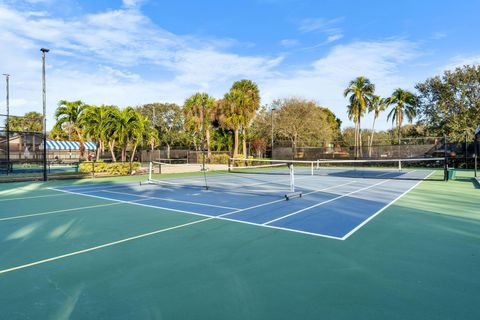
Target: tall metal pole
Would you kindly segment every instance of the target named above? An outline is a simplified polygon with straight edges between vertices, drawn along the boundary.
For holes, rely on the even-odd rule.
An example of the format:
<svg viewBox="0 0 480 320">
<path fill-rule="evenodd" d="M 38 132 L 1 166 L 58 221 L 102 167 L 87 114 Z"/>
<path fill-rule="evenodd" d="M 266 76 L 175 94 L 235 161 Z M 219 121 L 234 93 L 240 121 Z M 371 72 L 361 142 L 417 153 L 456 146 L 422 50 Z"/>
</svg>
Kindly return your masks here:
<svg viewBox="0 0 480 320">
<path fill-rule="evenodd" d="M 464 157 L 465 165 L 465 169 L 468 169 L 468 154 L 467 156 L 468 150 L 467 133 L 467 131 L 465 131 L 464 138 Z"/>
<path fill-rule="evenodd" d="M 46 88 L 45 65 L 45 54 L 50 50 L 45 48 L 41 48 L 40 50 L 42 53 L 42 87 L 43 109 L 43 180 L 47 182 L 47 156 L 46 135 Z"/>
<path fill-rule="evenodd" d="M 10 75 L 8 74 L 3 74 L 6 78 L 6 129 L 6 141 L 7 171 L 7 175 L 9 174 L 10 170 L 10 140 L 9 119 L 9 79 Z"/>
<path fill-rule="evenodd" d="M 276 109 L 277 108 L 272 108 L 271 111 L 271 157 L 273 160 L 274 143 L 274 112 Z"/>
</svg>

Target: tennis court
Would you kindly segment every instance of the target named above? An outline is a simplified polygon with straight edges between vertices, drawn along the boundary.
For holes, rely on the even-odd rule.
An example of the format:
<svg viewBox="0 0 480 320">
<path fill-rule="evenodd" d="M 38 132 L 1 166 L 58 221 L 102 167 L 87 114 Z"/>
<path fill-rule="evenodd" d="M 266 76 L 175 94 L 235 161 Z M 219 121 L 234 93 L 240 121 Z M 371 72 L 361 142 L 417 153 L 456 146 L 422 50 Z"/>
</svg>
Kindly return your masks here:
<svg viewBox="0 0 480 320">
<path fill-rule="evenodd" d="M 98 186 L 70 186 L 53 189 L 56 191 L 89 197 L 127 203 L 142 207 L 149 207 L 248 224 L 344 240 L 382 210 L 391 204 L 421 181 L 435 172 L 431 170 L 401 172 L 401 177 L 409 177 L 413 179 L 397 180 L 400 172 L 355 170 L 357 177 L 330 176 L 326 177 L 315 171 L 311 173 L 307 167 L 296 170 L 295 191 L 302 194 L 301 198 L 285 201 L 284 195 L 288 193 L 291 183 L 289 173 L 285 167 L 246 167 L 243 172 L 233 174 L 209 174 L 207 183 L 204 176 L 177 178 L 166 180 L 159 184 L 110 184 Z M 350 172 L 349 170 L 337 170 L 335 174 Z"/>
<path fill-rule="evenodd" d="M 295 167 L 270 165 L 238 168 L 238 172 L 209 172 L 167 175 L 152 174 L 150 183 L 145 183 L 146 177 L 100 179 L 94 183 L 77 181 L 18 184 L 1 189 L 0 240 L 0 305 L 4 319 L 41 318 L 50 319 L 111 318 L 264 319 L 319 318 L 351 319 L 379 317 L 448 319 L 453 315 L 463 319 L 476 319 L 479 314 L 474 306 L 478 301 L 480 250 L 480 225 L 478 191 L 468 178 L 444 182 L 442 169 L 422 168 L 397 170 L 326 167 L 295 164 Z M 302 194 L 286 201 L 285 194 Z"/>
</svg>

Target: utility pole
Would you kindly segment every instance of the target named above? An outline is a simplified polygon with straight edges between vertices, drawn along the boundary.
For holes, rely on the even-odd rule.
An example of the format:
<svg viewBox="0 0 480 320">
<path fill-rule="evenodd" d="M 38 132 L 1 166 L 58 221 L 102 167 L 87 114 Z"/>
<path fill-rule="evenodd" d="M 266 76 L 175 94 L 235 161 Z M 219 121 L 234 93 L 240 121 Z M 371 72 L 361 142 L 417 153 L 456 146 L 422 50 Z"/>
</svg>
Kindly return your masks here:
<svg viewBox="0 0 480 320">
<path fill-rule="evenodd" d="M 47 156 L 46 135 L 46 88 L 45 65 L 45 56 L 49 51 L 49 49 L 43 48 L 39 49 L 42 53 L 42 88 L 43 110 L 43 180 L 47 182 Z"/>
<path fill-rule="evenodd" d="M 6 131 L 6 139 L 7 167 L 7 176 L 10 172 L 10 139 L 9 118 L 9 79 L 10 75 L 8 74 L 2 74 L 5 76 L 6 80 Z"/>
</svg>

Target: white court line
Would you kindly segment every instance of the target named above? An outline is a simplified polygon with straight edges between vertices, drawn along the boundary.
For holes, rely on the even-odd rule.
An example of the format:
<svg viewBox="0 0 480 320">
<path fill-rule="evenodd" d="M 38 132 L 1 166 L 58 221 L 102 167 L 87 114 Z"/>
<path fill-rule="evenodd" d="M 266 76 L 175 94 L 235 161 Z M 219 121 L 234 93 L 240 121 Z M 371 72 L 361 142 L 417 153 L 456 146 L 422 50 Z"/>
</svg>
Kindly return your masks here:
<svg viewBox="0 0 480 320">
<path fill-rule="evenodd" d="M 0 202 L 12 201 L 19 200 L 25 200 L 38 198 L 53 197 L 60 196 L 64 196 L 67 194 L 62 194 L 60 193 L 58 194 L 43 195 L 37 196 L 24 197 L 10 198 L 4 199 L 0 199 Z"/>
<path fill-rule="evenodd" d="M 142 201 L 140 200 L 135 200 L 131 201 L 115 199 L 99 196 L 82 193 L 80 193 L 69 191 L 58 189 L 54 189 L 60 192 L 62 192 L 69 193 L 82 196 L 95 198 L 127 204 L 131 204 L 145 207 L 165 210 L 190 214 L 205 217 L 211 217 L 211 215 L 199 213 L 191 211 L 177 209 L 165 207 L 150 205 L 135 202 L 138 201 Z M 147 199 L 142 199 L 145 200 L 149 200 Z"/>
<path fill-rule="evenodd" d="M 282 230 L 290 231 L 292 232 L 340 240 L 340 238 L 326 235 L 307 232 L 293 229 L 271 226 L 261 226 L 263 225 L 243 221 L 226 218 L 224 216 L 234 213 L 235 212 L 227 213 L 218 216 L 206 216 L 206 218 L 183 224 L 161 229 L 127 238 L 122 239 L 96 246 L 49 258 L 22 265 L 16 266 L 11 268 L 0 270 L 0 274 L 6 273 L 38 265 L 89 252 L 112 246 L 157 234 L 201 223 L 212 220 L 223 220 L 252 225 Z M 138 203 L 134 203 L 129 201 L 114 200 L 110 199 L 111 201 L 115 201 L 118 203 L 125 203 L 150 207 L 160 209 L 159 207 L 146 205 Z M 311 192 L 309 194 L 323 190 L 325 190 L 341 186 L 337 185 Z M 78 195 L 88 196 L 93 196 L 79 193 Z M 202 214 L 192 213 L 191 214 L 202 216 Z M 76 193 L 65 191 L 59 191 L 64 192 L 76 194 Z M 94 197 L 108 199 L 103 197 L 94 196 Z M 352 181 L 346 184 L 354 183 L 356 181 Z M 282 199 L 281 201 L 286 201 Z"/>
<path fill-rule="evenodd" d="M 165 200 L 163 201 L 182 203 L 204 206 L 218 208 L 234 210 L 240 210 L 240 208 L 222 206 L 218 205 L 209 204 L 198 202 L 187 201 L 171 199 L 167 198 L 159 197 L 146 196 L 140 195 L 134 193 L 130 193 L 115 191 L 103 190 L 99 190 L 106 192 L 115 194 L 126 195 L 135 196 L 143 198 L 151 199 L 156 200 Z"/>
<path fill-rule="evenodd" d="M 276 203 L 287 201 L 283 198 L 281 199 L 280 199 L 260 204 L 245 208 L 231 212 L 221 215 L 222 216 L 230 215 L 236 213 L 245 211 Z M 351 181 L 346 183 L 338 185 L 335 185 L 328 187 L 316 190 L 303 194 L 302 196 L 310 195 L 311 194 L 325 191 L 339 187 L 355 183 L 357 181 Z M 257 224 L 255 225 L 262 226 L 262 224 L 261 224 Z"/>
<path fill-rule="evenodd" d="M 5 221 L 19 219 L 31 217 L 48 215 L 58 213 L 74 211 L 93 208 L 103 207 L 108 206 L 118 205 L 121 203 L 115 202 L 111 202 L 113 203 L 95 205 L 82 207 L 74 208 L 62 209 L 37 213 L 23 215 L 6 217 L 4 218 L 0 218 L 0 221 Z"/>
<path fill-rule="evenodd" d="M 420 180 L 414 185 L 382 208 L 376 212 L 371 216 L 364 221 L 349 232 L 340 239 L 345 240 L 357 231 L 371 220 L 393 204 L 404 196 L 419 185 L 419 184 L 423 182 L 423 180 Z M 425 177 L 425 179 L 428 179 L 434 173 L 433 170 L 430 174 Z"/>
<path fill-rule="evenodd" d="M 168 231 L 216 219 L 229 221 L 276 229 L 289 231 L 297 233 L 340 240 L 344 240 L 347 238 L 365 224 L 371 219 L 411 190 L 423 181 L 420 181 L 396 199 L 379 211 L 374 215 L 353 230 L 348 234 L 342 238 L 321 234 L 314 233 L 281 227 L 266 225 L 262 225 L 254 223 L 232 219 L 225 218 L 225 216 L 233 213 L 227 213 L 220 216 L 207 216 L 206 218 L 191 222 L 167 228 L 157 230 L 147 233 L 123 239 L 97 246 L 77 251 L 54 257 L 14 267 L 8 269 L 0 270 L 0 274 L 9 272 L 49 262 L 81 254 L 126 242 Z M 137 203 L 129 202 L 104 198 L 111 201 L 115 201 L 121 203 L 128 203 L 134 205 L 144 205 Z M 339 186 L 333 186 L 322 190 L 337 187 Z M 159 207 L 151 206 L 152 208 L 160 209 Z M 192 213 L 193 214 L 202 216 L 202 214 Z M 346 184 L 354 183 L 356 181 L 352 181 Z M 92 195 L 78 194 L 85 196 L 90 196 Z M 427 178 L 435 172 L 433 172 L 425 178 Z M 308 194 L 316 192 L 317 191 L 313 191 Z"/>
<path fill-rule="evenodd" d="M 294 212 L 266 222 L 261 225 L 267 225 L 272 223 L 289 217 L 297 214 L 311 209 L 337 200 L 348 196 L 357 193 L 374 187 L 389 181 L 391 180 L 385 180 L 378 183 L 359 189 L 348 193 L 316 204 L 302 209 Z"/>
<path fill-rule="evenodd" d="M 97 250 L 108 247 L 127 242 L 146 237 L 165 232 L 185 227 L 211 220 L 215 217 L 210 217 L 183 224 L 161 229 L 127 238 L 111 242 L 81 250 L 53 257 L 14 267 L 6 269 L 0 270 L 0 274 L 11 272 L 17 270 L 22 269 L 49 262 L 65 258 L 81 254 Z"/>
</svg>

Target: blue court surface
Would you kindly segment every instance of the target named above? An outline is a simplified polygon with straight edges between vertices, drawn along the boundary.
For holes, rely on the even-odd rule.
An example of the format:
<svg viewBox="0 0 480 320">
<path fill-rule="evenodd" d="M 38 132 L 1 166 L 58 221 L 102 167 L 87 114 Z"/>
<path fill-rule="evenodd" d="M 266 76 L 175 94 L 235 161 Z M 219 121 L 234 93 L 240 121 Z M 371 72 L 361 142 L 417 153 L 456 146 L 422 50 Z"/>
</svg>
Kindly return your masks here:
<svg viewBox="0 0 480 320">
<path fill-rule="evenodd" d="M 54 190 L 85 196 L 104 199 L 138 205 L 139 209 L 143 206 L 236 222 L 312 235 L 344 240 L 432 173 L 428 170 L 415 172 L 415 179 L 396 179 L 399 173 L 391 172 L 379 172 L 366 178 L 363 174 L 357 177 L 325 176 L 317 174 L 311 175 L 306 171 L 295 175 L 296 191 L 302 191 L 302 197 L 286 201 L 284 195 L 289 192 L 290 180 L 289 175 L 269 173 L 247 174 L 209 174 L 207 178 L 200 176 L 165 179 L 156 184 L 122 183 L 59 187 Z M 204 187 L 205 181 L 209 187 L 207 191 Z"/>
</svg>

